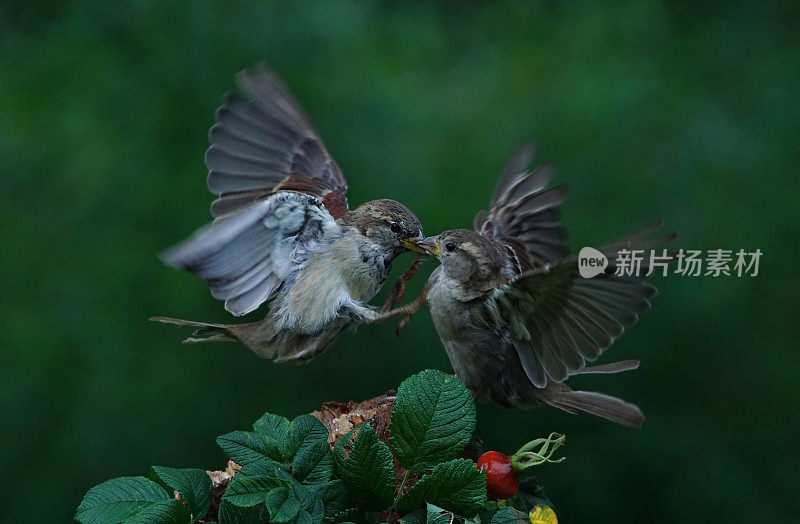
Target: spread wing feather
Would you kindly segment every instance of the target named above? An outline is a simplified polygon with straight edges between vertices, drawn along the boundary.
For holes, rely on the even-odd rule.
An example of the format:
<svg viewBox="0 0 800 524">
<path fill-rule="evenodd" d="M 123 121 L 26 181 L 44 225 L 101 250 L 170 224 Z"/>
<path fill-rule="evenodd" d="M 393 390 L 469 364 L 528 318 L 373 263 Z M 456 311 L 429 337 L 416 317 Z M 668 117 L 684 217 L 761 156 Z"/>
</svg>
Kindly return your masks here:
<svg viewBox="0 0 800 524">
<path fill-rule="evenodd" d="M 287 191 L 278 193 L 217 219 L 211 224 L 201 229 L 186 241 L 164 253 L 161 258 L 168 265 L 195 273 L 207 281 L 215 298 L 225 300 L 225 308 L 235 315 L 242 315 L 254 310 L 273 295 L 281 286 L 287 277 L 305 261 L 307 255 L 317 244 L 332 241 L 340 231 L 339 226 L 317 198 L 305 194 Z"/>
<path fill-rule="evenodd" d="M 347 184 L 340 169 L 328 152 L 301 108 L 278 77 L 263 64 L 250 71 L 241 71 L 236 78 L 243 96 L 228 93 L 216 114 L 216 122 L 209 132 L 210 146 L 206 153 L 206 163 L 209 169 L 207 182 L 210 190 L 220 197 L 211 205 L 212 216 L 218 217 L 241 209 L 281 189 L 303 192 L 319 198 L 335 219 L 347 212 L 346 190 Z"/>
<path fill-rule="evenodd" d="M 545 164 L 528 173 L 528 167 L 535 154 L 532 145 L 525 145 L 508 163 L 495 189 L 488 215 L 482 212 L 477 215 L 474 222 L 475 230 L 480 234 L 498 241 L 518 251 L 522 248 L 522 254 L 516 253 L 527 261 L 526 266 L 539 267 L 549 262 L 561 259 L 566 255 L 565 231 L 561 223 L 558 208 L 566 194 L 566 186 L 562 185 L 547 188 L 554 175 L 554 170 L 551 164 Z"/>
<path fill-rule="evenodd" d="M 603 250 L 609 260 L 609 266 L 604 273 L 590 279 L 579 277 L 577 257 L 573 257 L 523 273 L 506 286 L 497 290 L 490 299 L 505 318 L 516 318 L 509 325 L 514 346 L 528 378 L 536 387 L 543 388 L 551 381 L 561 382 L 573 374 L 591 372 L 586 363 L 596 359 L 607 348 L 650 307 L 650 301 L 656 292 L 656 288 L 638 276 L 614 275 L 619 261 L 618 249 L 649 249 L 673 240 L 674 235 L 650 235 L 659 227 L 655 225 Z M 641 275 L 646 274 L 647 268 L 643 266 Z"/>
</svg>

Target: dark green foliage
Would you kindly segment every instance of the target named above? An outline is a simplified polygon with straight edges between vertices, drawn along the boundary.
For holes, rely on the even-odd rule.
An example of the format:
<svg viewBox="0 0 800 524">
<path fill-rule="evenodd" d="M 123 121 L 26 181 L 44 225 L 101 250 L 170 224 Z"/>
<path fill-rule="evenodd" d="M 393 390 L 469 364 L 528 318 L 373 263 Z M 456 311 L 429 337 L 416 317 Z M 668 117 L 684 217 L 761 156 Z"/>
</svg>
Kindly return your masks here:
<svg viewBox="0 0 800 524">
<path fill-rule="evenodd" d="M 219 514 L 219 524 L 249 524 L 266 522 L 269 517 L 267 509 L 264 505 L 259 505 L 246 507 L 238 506 L 227 500 L 223 500 L 220 505 Z"/>
<path fill-rule="evenodd" d="M 233 460 L 244 467 L 254 466 L 263 466 L 278 467 L 282 465 L 283 457 L 276 442 L 266 435 L 256 432 L 234 431 L 217 438 L 217 445 Z"/>
<path fill-rule="evenodd" d="M 179 491 L 194 520 L 202 518 L 208 510 L 211 502 L 212 488 L 211 480 L 204 470 L 193 468 L 179 469 L 160 466 L 153 466 L 152 470 L 160 480 L 172 489 Z"/>
<path fill-rule="evenodd" d="M 291 424 L 289 437 L 286 448 L 286 456 L 291 458 L 291 467 L 292 475 L 299 480 L 309 484 L 317 484 L 329 480 L 333 472 L 333 465 L 331 453 L 327 442 L 328 430 L 311 414 L 298 417 Z"/>
<path fill-rule="evenodd" d="M 338 515 L 348 510 L 348 494 L 343 481 L 336 479 L 320 484 L 314 485 L 312 489 L 323 503 L 325 517 L 334 521 Z"/>
<path fill-rule="evenodd" d="M 528 514 L 511 507 L 507 507 L 499 510 L 491 519 L 491 524 L 520 524 L 524 523 L 529 524 Z"/>
<path fill-rule="evenodd" d="M 237 475 L 228 486 L 224 494 L 223 499 L 242 507 L 250 507 L 265 502 L 269 494 L 274 491 L 281 490 L 286 490 L 287 483 L 281 479 L 270 477 L 263 475 Z M 298 505 L 293 515 L 295 515 L 299 509 L 299 500 Z"/>
<path fill-rule="evenodd" d="M 426 513 L 426 524 L 449 524 L 454 521 L 453 514 L 450 512 L 433 504 L 427 504 L 425 511 Z"/>
<path fill-rule="evenodd" d="M 435 465 L 430 473 L 420 479 L 398 503 L 398 507 L 402 509 L 416 508 L 424 502 L 432 503 L 444 509 L 463 516 L 472 517 L 478 513 L 486 501 L 486 478 L 485 474 L 477 470 L 473 461 L 465 459 L 459 459 Z"/>
<path fill-rule="evenodd" d="M 394 497 L 394 472 L 392 454 L 387 445 L 377 439 L 375 430 L 368 423 L 353 429 L 337 441 L 334 450 L 337 474 L 345 483 L 352 500 L 356 505 L 369 510 L 380 510 L 388 508 Z"/>
<path fill-rule="evenodd" d="M 391 444 L 402 466 L 412 471 L 421 471 L 429 469 L 439 462 L 455 458 L 469 441 L 475 428 L 475 405 L 471 395 L 460 381 L 453 376 L 430 370 L 426 370 L 405 380 L 400 386 L 392 418 L 391 429 Z"/>
<path fill-rule="evenodd" d="M 191 519 L 187 508 L 169 495 L 161 486 L 143 477 L 121 477 L 109 480 L 91 489 L 85 496 L 76 512 L 76 519 L 83 524 L 105 524 L 112 522 L 134 523 L 146 521 L 163 524 L 189 523 Z"/>
<path fill-rule="evenodd" d="M 219 524 L 261 522 L 299 523 L 310 524 L 347 522 L 372 523 L 387 518 L 409 522 L 443 522 L 454 515 L 464 518 L 490 519 L 498 506 L 487 502 L 485 475 L 472 460 L 454 458 L 471 438 L 476 423 L 474 401 L 471 394 L 455 377 L 429 369 L 405 380 L 399 387 L 389 427 L 395 455 L 368 420 L 337 439 L 333 450 L 328 446 L 328 430 L 315 416 L 305 414 L 291 421 L 268 412 L 255 422 L 253 432 L 235 431 L 217 438 L 218 445 L 240 468 L 225 489 L 218 513 Z M 203 519 L 211 502 L 212 486 L 207 474 L 201 469 L 177 469 L 154 465 L 151 475 L 165 486 L 180 492 L 184 504 L 175 499 L 157 483 L 142 477 L 117 478 L 91 488 L 79 507 L 75 517 L 83 523 L 132 522 L 147 518 L 151 524 L 185 524 Z M 409 480 L 413 471 L 422 471 L 422 475 Z M 402 469 L 395 469 L 395 457 Z"/>
</svg>

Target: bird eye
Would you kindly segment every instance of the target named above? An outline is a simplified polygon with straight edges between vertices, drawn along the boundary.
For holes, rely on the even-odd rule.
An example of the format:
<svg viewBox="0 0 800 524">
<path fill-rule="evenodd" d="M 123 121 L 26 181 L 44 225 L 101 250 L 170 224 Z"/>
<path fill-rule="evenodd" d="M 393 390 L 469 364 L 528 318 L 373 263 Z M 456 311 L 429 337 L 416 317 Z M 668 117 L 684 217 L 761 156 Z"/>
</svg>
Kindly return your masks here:
<svg viewBox="0 0 800 524">
<path fill-rule="evenodd" d="M 391 231 L 396 233 L 400 232 L 400 228 L 401 229 L 399 224 L 395 222 L 391 222 L 390 227 Z"/>
<path fill-rule="evenodd" d="M 454 243 L 450 242 L 445 245 L 445 249 L 450 252 L 454 251 L 455 250 L 457 246 Z"/>
</svg>

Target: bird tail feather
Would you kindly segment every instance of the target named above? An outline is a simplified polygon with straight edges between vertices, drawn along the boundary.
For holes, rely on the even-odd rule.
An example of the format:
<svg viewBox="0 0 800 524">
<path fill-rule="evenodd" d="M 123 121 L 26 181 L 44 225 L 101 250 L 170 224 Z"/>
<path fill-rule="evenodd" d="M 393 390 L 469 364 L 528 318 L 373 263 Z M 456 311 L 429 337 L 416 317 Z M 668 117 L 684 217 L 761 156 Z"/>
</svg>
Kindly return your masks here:
<svg viewBox="0 0 800 524">
<path fill-rule="evenodd" d="M 646 419 L 639 407 L 616 397 L 595 392 L 566 390 L 553 395 L 548 395 L 544 400 L 549 404 L 568 412 L 582 411 L 629 427 L 639 428 Z"/>
<path fill-rule="evenodd" d="M 182 342 L 187 343 L 239 341 L 259 357 L 277 362 L 300 364 L 307 362 L 324 351 L 342 332 L 350 324 L 343 322 L 334 329 L 327 329 L 320 333 L 307 334 L 284 331 L 275 336 L 268 317 L 259 322 L 228 325 L 193 321 L 164 317 L 153 317 L 149 320 L 175 325 L 194 327 L 196 331 Z"/>
<path fill-rule="evenodd" d="M 197 328 L 191 336 L 182 342 L 186 343 L 233 341 L 240 340 L 233 333 L 230 325 L 208 323 L 178 319 L 167 317 L 152 317 L 148 320 L 181 326 L 189 326 Z"/>
<path fill-rule="evenodd" d="M 587 366 L 574 371 L 569 372 L 569 376 L 583 374 L 611 374 L 638 369 L 640 362 L 637 360 L 625 360 L 601 365 Z"/>
</svg>

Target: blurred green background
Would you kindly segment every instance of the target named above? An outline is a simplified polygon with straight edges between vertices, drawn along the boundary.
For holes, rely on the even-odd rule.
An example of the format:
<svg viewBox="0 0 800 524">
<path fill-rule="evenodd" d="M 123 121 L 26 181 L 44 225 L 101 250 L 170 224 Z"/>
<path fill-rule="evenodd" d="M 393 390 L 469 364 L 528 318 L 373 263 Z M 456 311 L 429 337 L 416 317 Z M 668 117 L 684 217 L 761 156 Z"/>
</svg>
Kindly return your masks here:
<svg viewBox="0 0 800 524">
<path fill-rule="evenodd" d="M 612 349 L 609 359 L 640 358 L 642 369 L 621 377 L 577 377 L 571 385 L 615 394 L 640 404 L 649 419 L 640 432 L 551 409 L 517 412 L 486 405 L 479 408 L 479 429 L 490 447 L 509 452 L 532 438 L 556 430 L 568 434 L 567 463 L 542 467 L 538 473 L 564 522 L 790 522 L 800 509 L 797 445 L 800 435 L 797 295 L 800 222 L 798 167 L 800 146 L 800 10 L 795 2 L 511 2 L 494 4 L 389 2 L 77 2 L 0 2 L 0 214 L 3 254 L 0 258 L 0 362 L 3 522 L 68 522 L 86 489 L 113 476 L 143 474 L 151 464 L 219 469 L 225 461 L 213 438 L 248 425 L 266 410 L 292 416 L 313 410 L 326 400 L 365 399 L 396 386 L 405 377 L 424 368 L 451 369 L 426 313 L 421 315 L 399 339 L 393 325 L 365 328 L 342 338 L 325 356 L 302 368 L 264 362 L 237 345 L 180 345 L 187 331 L 146 321 L 153 314 L 223 322 L 230 318 L 199 278 L 164 267 L 155 255 L 209 220 L 203 154 L 213 113 L 236 71 L 263 59 L 272 65 L 296 93 L 349 180 L 351 205 L 380 196 L 403 200 L 417 213 L 429 234 L 451 227 L 468 227 L 475 212 L 486 206 L 494 182 L 511 153 L 527 140 L 536 140 L 539 161 L 552 160 L 572 191 L 563 208 L 573 250 L 610 240 L 659 216 L 680 236 L 676 248 L 758 248 L 764 252 L 758 278 L 662 278 L 654 309 Z M 410 290 L 417 291 L 433 266 L 432 260 Z"/>
</svg>

